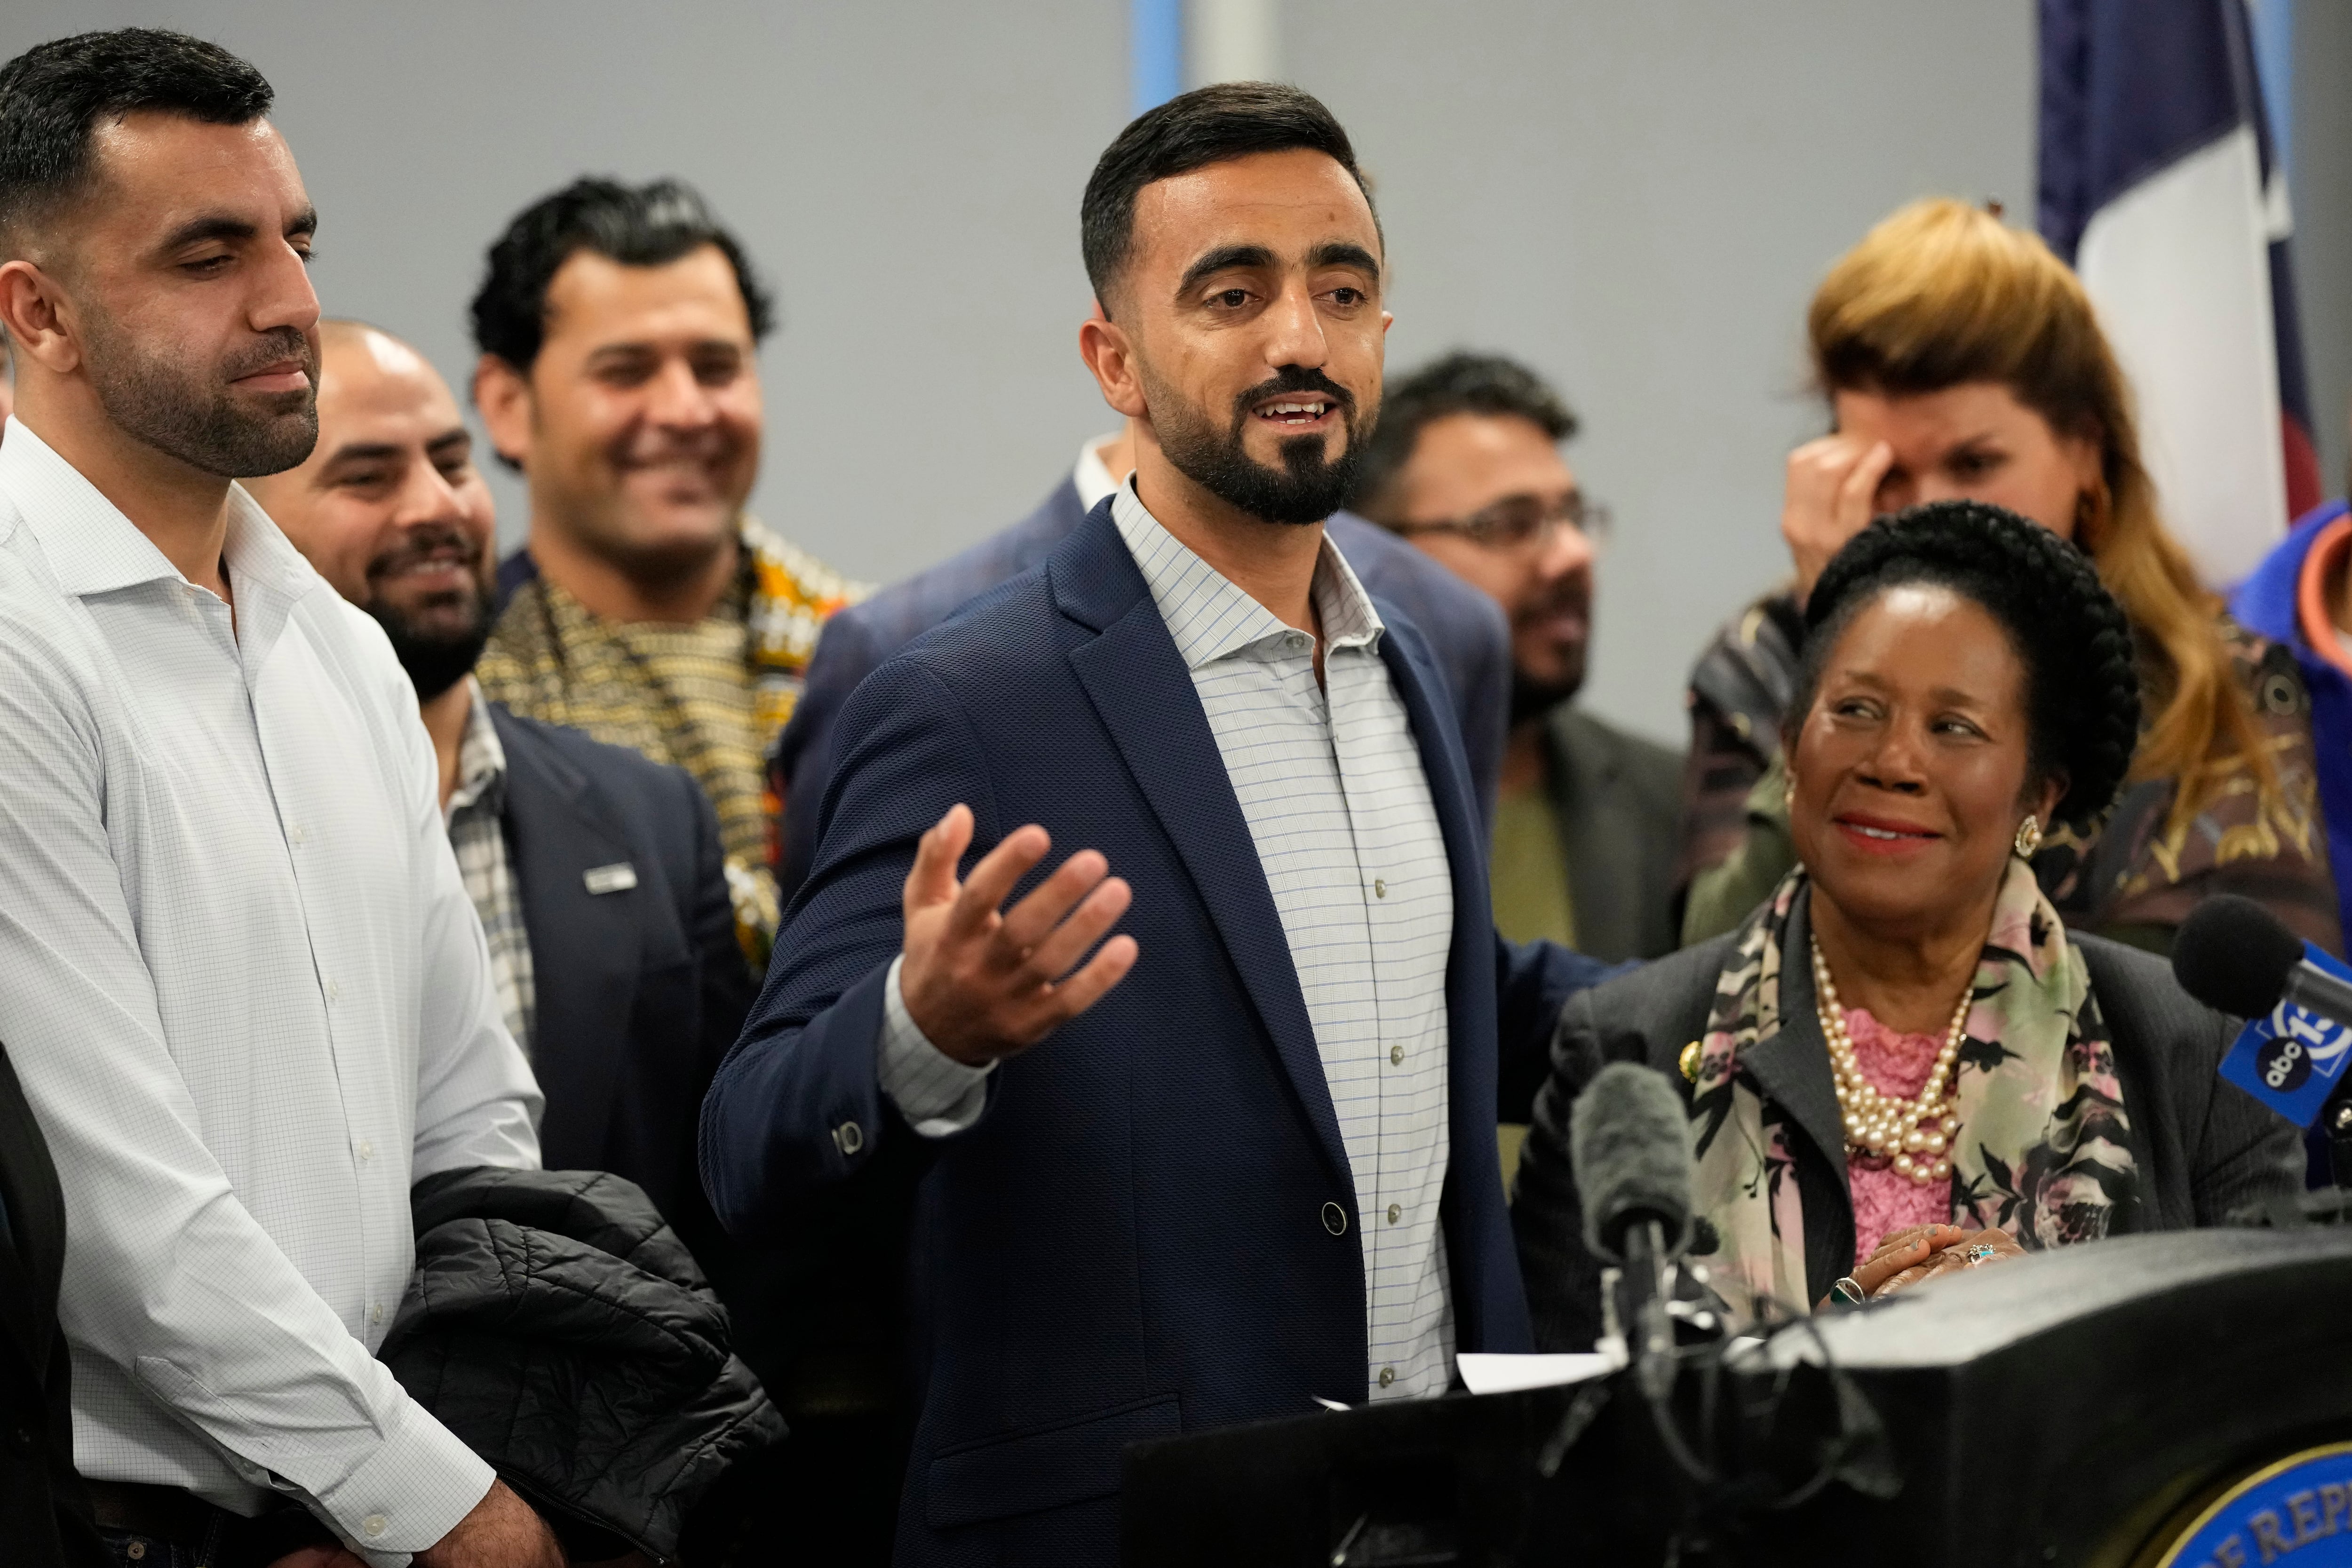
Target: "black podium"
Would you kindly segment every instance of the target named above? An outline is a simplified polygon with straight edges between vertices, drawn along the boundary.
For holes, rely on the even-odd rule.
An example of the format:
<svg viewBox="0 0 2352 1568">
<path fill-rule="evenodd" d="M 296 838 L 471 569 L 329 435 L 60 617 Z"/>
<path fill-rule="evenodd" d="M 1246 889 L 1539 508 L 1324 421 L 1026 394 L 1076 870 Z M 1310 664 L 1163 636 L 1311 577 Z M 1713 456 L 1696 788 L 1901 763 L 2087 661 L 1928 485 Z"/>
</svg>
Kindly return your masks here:
<svg viewBox="0 0 2352 1568">
<path fill-rule="evenodd" d="M 1670 1540 L 1701 1543 L 1701 1560 L 1760 1563 L 1901 1563 L 1907 1568 L 2080 1564 L 2092 1568 L 2202 1568 L 2211 1563 L 2267 1563 L 2290 1553 L 2297 1568 L 2352 1561 L 2352 1230 L 2217 1231 L 2122 1238 L 1985 1268 L 1861 1310 L 1828 1315 L 1725 1362 L 1710 1390 L 1679 1378 L 1675 1404 L 1684 1429 L 1710 1431 L 1720 1486 L 1701 1486 L 1670 1458 L 1627 1373 L 1599 1385 L 1370 1406 L 1140 1444 L 1127 1452 L 1123 1499 L 1123 1562 L 1129 1567 L 1664 1563 Z M 1812 1469 L 1841 1420 L 1839 1392 L 1820 1363 L 1824 1351 L 1884 1426 L 1874 1498 L 1834 1479 L 1792 1508 L 1763 1508 Z M 1549 1480 L 1539 1468 L 1573 1407 L 1572 1431 Z"/>
</svg>

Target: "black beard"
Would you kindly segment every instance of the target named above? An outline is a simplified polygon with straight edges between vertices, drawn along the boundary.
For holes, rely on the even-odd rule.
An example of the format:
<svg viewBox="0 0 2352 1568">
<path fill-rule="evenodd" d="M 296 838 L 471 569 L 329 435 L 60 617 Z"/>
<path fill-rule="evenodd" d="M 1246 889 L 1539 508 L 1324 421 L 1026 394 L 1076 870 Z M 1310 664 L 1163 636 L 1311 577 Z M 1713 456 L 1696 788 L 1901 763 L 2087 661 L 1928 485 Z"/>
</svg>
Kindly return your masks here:
<svg viewBox="0 0 2352 1568">
<path fill-rule="evenodd" d="M 1566 685 L 1532 680 L 1514 670 L 1510 689 L 1509 723 L 1515 729 L 1525 721 L 1547 714 L 1554 708 L 1574 698 L 1582 681 Z"/>
<path fill-rule="evenodd" d="M 291 327 L 275 330 L 230 364 L 197 373 L 142 351 L 101 310 L 88 314 L 88 365 L 92 390 L 110 421 L 131 437 L 205 473 L 235 479 L 268 476 L 297 467 L 310 455 L 317 440 L 316 365 L 307 340 Z M 241 408 L 226 390 L 228 382 L 292 355 L 310 372 L 310 387 L 265 399 L 266 408 Z"/>
<path fill-rule="evenodd" d="M 487 589 L 477 589 L 475 613 L 462 627 L 448 631 L 423 631 L 379 596 L 365 608 L 384 630 L 402 666 L 410 678 L 421 702 L 430 702 L 471 672 L 490 636 L 495 618 L 492 596 Z"/>
<path fill-rule="evenodd" d="M 1286 365 L 1276 377 L 1239 395 L 1230 425 L 1221 433 L 1206 414 L 1147 376 L 1147 392 L 1159 446 L 1174 468 L 1241 512 L 1276 524 L 1302 525 L 1321 522 L 1343 506 L 1355 486 L 1370 428 L 1355 418 L 1355 398 L 1318 370 Z M 1270 396 L 1289 392 L 1319 394 L 1333 400 L 1346 423 L 1347 442 L 1337 459 L 1325 460 L 1322 435 L 1287 437 L 1277 446 L 1285 465 L 1277 470 L 1249 458 L 1243 442 L 1253 408 Z"/>
</svg>

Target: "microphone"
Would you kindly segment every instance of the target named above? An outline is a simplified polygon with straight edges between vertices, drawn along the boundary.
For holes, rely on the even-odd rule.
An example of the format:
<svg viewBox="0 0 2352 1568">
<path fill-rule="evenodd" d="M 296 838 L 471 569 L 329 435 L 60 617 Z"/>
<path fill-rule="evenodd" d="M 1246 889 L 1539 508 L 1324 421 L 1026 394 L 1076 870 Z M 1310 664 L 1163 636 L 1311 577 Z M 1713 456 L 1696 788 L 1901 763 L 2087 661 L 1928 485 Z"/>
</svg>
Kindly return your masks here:
<svg viewBox="0 0 2352 1568">
<path fill-rule="evenodd" d="M 2221 1061 L 2220 1076 L 2304 1129 L 2326 1119 L 2330 1171 L 2338 1188 L 2352 1187 L 2352 1100 L 2338 1092 L 2347 1060 L 2352 1060 L 2352 970 L 2297 937 L 2263 906 L 2242 897 L 2222 895 L 2205 900 L 2191 910 L 2176 935 L 2172 962 L 2176 979 L 2191 996 L 2218 1011 L 2250 1020 Z"/>
<path fill-rule="evenodd" d="M 1627 1310 L 1621 1318 L 1612 1299 L 1608 1317 L 1631 1327 L 1637 1378 L 1652 1399 L 1662 1399 L 1674 1380 L 1673 1333 L 1666 1302 L 1671 1291 L 1667 1268 L 1692 1242 L 1693 1166 L 1688 1116 L 1678 1089 L 1663 1075 L 1641 1065 L 1619 1061 L 1603 1068 L 1577 1099 L 1570 1111 L 1571 1167 L 1583 1208 L 1584 1241 L 1595 1256 L 1622 1267 Z"/>
<path fill-rule="evenodd" d="M 1623 1264 L 1632 1234 L 1646 1225 L 1654 1234 L 1641 1238 L 1664 1258 L 1679 1257 L 1691 1244 L 1693 1163 L 1686 1111 L 1680 1094 L 1663 1074 L 1635 1063 L 1617 1062 L 1603 1068 L 1576 1100 L 1570 1112 L 1571 1166 L 1583 1210 L 1584 1239 L 1589 1249 L 1607 1262 Z"/>
<path fill-rule="evenodd" d="M 2352 1024 L 2352 983 L 2313 962 L 2305 944 L 2261 904 L 2241 896 L 2223 894 L 2200 901 L 2178 930 L 2171 960 L 2176 979 L 2192 997 L 2219 1012 L 2251 1020 L 2265 1017 L 2284 1001 L 2337 1023 Z"/>
</svg>

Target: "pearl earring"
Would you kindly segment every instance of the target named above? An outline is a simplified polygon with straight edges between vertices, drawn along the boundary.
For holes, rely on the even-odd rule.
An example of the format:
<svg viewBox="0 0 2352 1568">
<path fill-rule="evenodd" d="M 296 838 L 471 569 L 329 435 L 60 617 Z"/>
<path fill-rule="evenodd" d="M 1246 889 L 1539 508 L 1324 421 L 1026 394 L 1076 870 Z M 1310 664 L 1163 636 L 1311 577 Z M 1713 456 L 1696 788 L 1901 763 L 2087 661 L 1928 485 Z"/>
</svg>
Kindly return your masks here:
<svg viewBox="0 0 2352 1568">
<path fill-rule="evenodd" d="M 2014 852 L 2019 858 L 2030 860 L 2042 842 L 2043 835 L 2037 816 L 2030 815 L 2019 825 L 2013 842 Z"/>
</svg>

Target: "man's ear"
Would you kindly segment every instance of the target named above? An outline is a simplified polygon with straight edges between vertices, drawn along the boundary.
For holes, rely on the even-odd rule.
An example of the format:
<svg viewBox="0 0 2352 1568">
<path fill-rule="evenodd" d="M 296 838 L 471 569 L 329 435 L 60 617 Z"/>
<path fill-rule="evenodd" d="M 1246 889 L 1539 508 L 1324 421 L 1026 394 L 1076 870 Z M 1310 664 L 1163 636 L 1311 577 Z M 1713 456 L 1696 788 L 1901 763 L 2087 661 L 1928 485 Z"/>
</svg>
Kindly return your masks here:
<svg viewBox="0 0 2352 1568">
<path fill-rule="evenodd" d="M 473 382 L 473 398 L 496 455 L 518 468 L 527 468 L 531 442 L 531 392 L 527 376 L 500 356 L 485 353 L 479 357 Z"/>
<path fill-rule="evenodd" d="M 0 325 L 6 329 L 14 353 L 54 374 L 69 374 L 81 363 L 78 327 L 71 303 L 55 278 L 31 260 L 19 258 L 0 265 Z"/>
<path fill-rule="evenodd" d="M 1107 405 L 1128 418 L 1139 419 L 1149 416 L 1130 337 L 1127 328 L 1108 319 L 1097 305 L 1095 312 L 1079 329 L 1080 355 L 1096 377 Z"/>
</svg>

